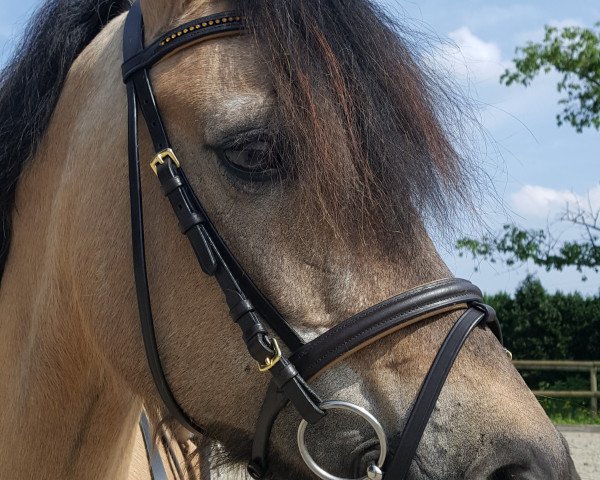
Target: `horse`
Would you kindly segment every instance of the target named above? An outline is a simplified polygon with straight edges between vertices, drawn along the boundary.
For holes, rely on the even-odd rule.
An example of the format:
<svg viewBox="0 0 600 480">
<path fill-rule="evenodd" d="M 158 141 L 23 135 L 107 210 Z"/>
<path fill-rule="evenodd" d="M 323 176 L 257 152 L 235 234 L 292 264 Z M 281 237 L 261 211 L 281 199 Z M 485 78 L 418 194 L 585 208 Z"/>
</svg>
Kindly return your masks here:
<svg viewBox="0 0 600 480">
<path fill-rule="evenodd" d="M 190 478 L 199 473 L 192 457 L 202 456 L 203 474 L 219 466 L 238 479 L 240 462 L 248 458 L 269 375 L 282 365 L 295 376 L 286 346 L 258 366 L 246 352 L 216 279 L 202 273 L 149 164 L 155 156 L 150 131 L 139 123 L 139 150 L 146 263 L 157 357 L 180 414 L 203 434 L 189 434 L 166 407 L 149 366 L 139 316 L 131 243 L 131 199 L 128 193 L 128 98 L 122 75 L 124 26 L 130 5 L 113 0 L 47 0 L 23 32 L 23 41 L 0 79 L 0 267 L 0 405 L 0 479 L 132 479 L 149 477 L 138 421 L 144 409 L 157 432 L 168 431 L 167 444 L 195 444 L 194 455 L 179 455 Z M 430 225 L 447 226 L 456 215 L 473 207 L 472 192 L 477 190 L 476 167 L 456 144 L 461 135 L 451 127 L 452 93 L 429 71 L 405 31 L 369 0 L 142 0 L 138 8 L 146 44 L 165 43 L 222 18 L 244 25 L 233 33 L 215 28 L 216 34 L 173 50 L 147 69 L 160 115 L 187 178 L 176 181 L 189 183 L 226 246 L 259 291 L 307 343 L 346 319 L 387 299 L 452 277 L 429 236 Z M 500 343 L 489 328 L 473 328 L 432 406 L 406 479 L 576 479 L 577 475 L 566 444 L 511 363 Z M 337 476 L 382 478 L 373 465 L 387 439 L 396 445 L 421 385 L 445 339 L 466 307 L 462 304 L 402 325 L 332 363 L 296 388 L 353 404 L 362 419 L 346 412 L 324 413 L 312 393 L 307 400 L 320 419 L 305 427 L 306 443 L 316 464 Z M 272 427 L 267 478 L 316 478 L 296 449 L 295 425 L 304 417 L 288 404 Z M 175 156 L 158 157 L 158 169 L 174 168 Z M 374 438 L 370 425 L 385 433 Z"/>
</svg>

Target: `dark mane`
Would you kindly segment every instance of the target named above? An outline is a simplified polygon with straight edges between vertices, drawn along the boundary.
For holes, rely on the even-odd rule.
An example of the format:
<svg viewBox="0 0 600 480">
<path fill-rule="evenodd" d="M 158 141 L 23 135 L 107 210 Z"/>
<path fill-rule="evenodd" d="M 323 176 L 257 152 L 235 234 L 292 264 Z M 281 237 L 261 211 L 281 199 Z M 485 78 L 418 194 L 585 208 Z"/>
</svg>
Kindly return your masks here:
<svg viewBox="0 0 600 480">
<path fill-rule="evenodd" d="M 469 180 L 475 176 L 454 142 L 463 138 L 461 124 L 466 118 L 462 98 L 416 54 L 422 35 L 407 39 L 412 33 L 396 24 L 379 6 L 368 0 L 238 0 L 256 37 L 273 79 L 283 125 L 279 135 L 287 145 L 285 152 L 293 161 L 308 211 L 315 218 L 324 220 L 338 235 L 359 234 L 361 241 L 378 233 L 406 246 L 422 231 L 423 223 L 446 226 L 458 206 L 471 206 Z"/>
<path fill-rule="evenodd" d="M 30 20 L 22 35 L 22 40 L 15 50 L 14 56 L 0 73 L 0 279 L 3 272 L 10 245 L 11 229 L 11 219 L 17 182 L 24 165 L 32 156 L 47 126 L 60 94 L 65 77 L 75 58 L 110 20 L 123 11 L 126 0 L 47 0 Z"/>
</svg>

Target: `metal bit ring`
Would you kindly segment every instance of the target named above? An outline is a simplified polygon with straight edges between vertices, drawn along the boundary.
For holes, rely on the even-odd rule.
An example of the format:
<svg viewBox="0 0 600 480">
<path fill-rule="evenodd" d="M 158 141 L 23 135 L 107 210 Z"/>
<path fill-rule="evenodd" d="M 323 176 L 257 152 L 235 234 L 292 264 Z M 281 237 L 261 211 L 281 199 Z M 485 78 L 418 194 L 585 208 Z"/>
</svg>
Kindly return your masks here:
<svg viewBox="0 0 600 480">
<path fill-rule="evenodd" d="M 327 401 L 318 406 L 324 410 L 332 410 L 337 409 L 349 411 L 363 418 L 371 425 L 377 436 L 380 446 L 380 454 L 377 463 L 369 466 L 367 474 L 359 479 L 348 479 L 332 475 L 320 467 L 311 456 L 307 449 L 305 441 L 305 434 L 308 423 L 305 419 L 300 422 L 297 433 L 297 440 L 300 453 L 308 468 L 320 478 L 324 480 L 366 480 L 382 478 L 382 474 L 381 470 L 387 454 L 387 442 L 384 430 L 378 420 L 372 414 L 362 407 L 347 402 L 339 401 Z"/>
</svg>

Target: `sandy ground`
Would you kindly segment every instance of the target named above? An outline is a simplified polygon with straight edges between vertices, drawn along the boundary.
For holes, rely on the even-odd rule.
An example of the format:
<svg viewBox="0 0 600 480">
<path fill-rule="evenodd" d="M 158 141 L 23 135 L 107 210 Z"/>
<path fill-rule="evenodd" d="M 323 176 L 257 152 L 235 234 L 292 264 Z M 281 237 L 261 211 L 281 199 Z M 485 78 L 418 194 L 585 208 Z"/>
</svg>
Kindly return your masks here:
<svg viewBox="0 0 600 480">
<path fill-rule="evenodd" d="M 559 426 L 558 428 L 565 437 L 569 444 L 572 456 L 577 470 L 580 475 L 582 480 L 600 480 L 600 426 Z"/>
</svg>

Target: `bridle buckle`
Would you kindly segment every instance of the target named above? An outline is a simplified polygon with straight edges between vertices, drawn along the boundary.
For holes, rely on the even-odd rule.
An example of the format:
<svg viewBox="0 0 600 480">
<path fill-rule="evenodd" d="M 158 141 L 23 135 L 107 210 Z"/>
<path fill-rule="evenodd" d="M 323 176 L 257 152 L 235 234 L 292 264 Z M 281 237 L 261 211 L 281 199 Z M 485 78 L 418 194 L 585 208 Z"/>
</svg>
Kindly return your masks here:
<svg viewBox="0 0 600 480">
<path fill-rule="evenodd" d="M 282 355 L 281 350 L 275 338 L 270 338 L 272 346 L 275 353 L 274 357 L 267 357 L 264 364 L 259 364 L 258 368 L 260 372 L 264 372 L 268 371 L 275 365 L 280 361 Z"/>
<path fill-rule="evenodd" d="M 162 165 L 164 164 L 166 159 L 169 158 L 178 169 L 180 167 L 180 163 L 176 156 L 174 152 L 171 148 L 167 148 L 157 153 L 151 162 L 150 166 L 155 174 L 157 176 L 157 167 L 159 164 Z"/>
</svg>

